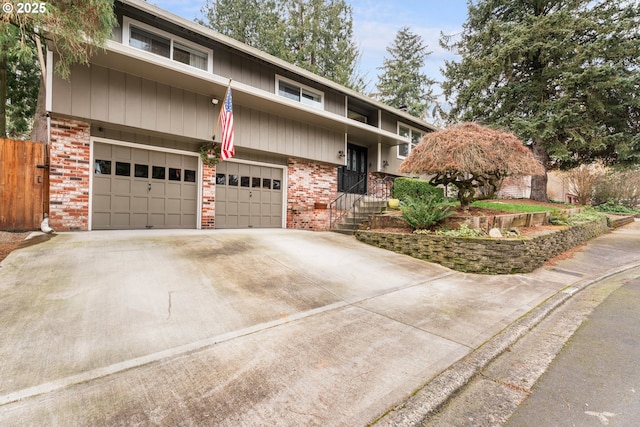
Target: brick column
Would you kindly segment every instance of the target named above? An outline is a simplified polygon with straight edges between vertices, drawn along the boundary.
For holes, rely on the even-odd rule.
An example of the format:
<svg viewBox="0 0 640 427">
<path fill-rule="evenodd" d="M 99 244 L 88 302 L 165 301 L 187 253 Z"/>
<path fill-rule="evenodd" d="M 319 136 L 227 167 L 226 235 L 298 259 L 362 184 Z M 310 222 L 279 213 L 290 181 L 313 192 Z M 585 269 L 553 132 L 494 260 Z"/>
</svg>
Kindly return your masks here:
<svg viewBox="0 0 640 427">
<path fill-rule="evenodd" d="M 202 208 L 201 229 L 211 229 L 215 228 L 215 182 L 216 168 L 207 166 L 203 164 L 202 185 Z"/>
<path fill-rule="evenodd" d="M 327 230 L 329 226 L 329 216 L 328 205 L 335 197 L 337 193 L 337 170 L 335 165 L 326 164 L 298 159 L 289 159 L 288 164 L 287 217 L 287 228 L 315 230 Z"/>
<path fill-rule="evenodd" d="M 52 118 L 50 129 L 50 194 L 49 207 L 50 224 L 52 228 L 59 231 L 88 230 L 89 204 L 90 148 L 90 125 L 84 122 L 70 119 Z"/>
</svg>

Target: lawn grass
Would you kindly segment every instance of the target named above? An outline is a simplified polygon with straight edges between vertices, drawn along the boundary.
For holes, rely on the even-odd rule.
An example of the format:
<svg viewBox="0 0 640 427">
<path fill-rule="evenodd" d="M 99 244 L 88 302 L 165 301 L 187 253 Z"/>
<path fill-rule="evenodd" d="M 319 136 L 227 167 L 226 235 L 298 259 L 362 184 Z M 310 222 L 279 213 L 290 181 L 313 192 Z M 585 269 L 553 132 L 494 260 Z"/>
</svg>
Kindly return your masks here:
<svg viewBox="0 0 640 427">
<path fill-rule="evenodd" d="M 498 210 L 510 212 L 520 212 L 529 213 L 538 212 L 555 211 L 559 209 L 557 208 L 547 206 L 531 204 L 522 204 L 506 202 L 496 202 L 480 201 L 476 201 L 471 204 L 471 206 L 481 208 Z"/>
</svg>

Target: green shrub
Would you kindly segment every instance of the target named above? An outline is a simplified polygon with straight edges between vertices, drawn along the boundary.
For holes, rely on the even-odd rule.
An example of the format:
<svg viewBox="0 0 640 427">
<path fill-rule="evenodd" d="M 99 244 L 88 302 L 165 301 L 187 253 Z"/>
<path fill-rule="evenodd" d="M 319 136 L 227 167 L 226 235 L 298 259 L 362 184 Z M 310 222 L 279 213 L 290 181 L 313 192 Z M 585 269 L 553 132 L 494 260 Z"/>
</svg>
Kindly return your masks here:
<svg viewBox="0 0 640 427">
<path fill-rule="evenodd" d="M 442 203 L 442 197 L 436 194 L 431 194 L 418 198 L 407 196 L 400 202 L 400 207 L 403 217 L 408 224 L 415 229 L 426 229 L 437 223 L 451 214 L 451 207 Z"/>
<path fill-rule="evenodd" d="M 430 185 L 428 181 L 411 178 L 398 177 L 394 180 L 394 184 L 392 188 L 392 197 L 403 201 L 407 196 L 416 199 L 422 198 L 435 193 L 438 197 L 438 200 L 444 200 L 444 189 Z"/>
<path fill-rule="evenodd" d="M 603 217 L 603 214 L 595 211 L 594 209 L 585 209 L 584 211 L 576 214 L 568 215 L 564 213 L 551 213 L 549 220 L 550 224 L 555 225 L 575 225 L 583 222 L 592 221 L 596 220 Z"/>
<path fill-rule="evenodd" d="M 630 214 L 632 215 L 638 213 L 638 209 L 632 209 L 620 204 L 614 200 L 609 199 L 606 203 L 596 206 L 595 209 L 600 212 L 619 214 Z"/>
</svg>

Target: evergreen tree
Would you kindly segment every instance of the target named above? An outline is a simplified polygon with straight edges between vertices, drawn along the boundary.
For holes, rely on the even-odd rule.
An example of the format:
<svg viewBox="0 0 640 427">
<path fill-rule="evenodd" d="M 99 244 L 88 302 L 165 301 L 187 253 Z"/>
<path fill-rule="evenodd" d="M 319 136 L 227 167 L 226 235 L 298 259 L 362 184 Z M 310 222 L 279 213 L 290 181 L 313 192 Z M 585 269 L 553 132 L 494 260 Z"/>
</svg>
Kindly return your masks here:
<svg viewBox="0 0 640 427">
<path fill-rule="evenodd" d="M 280 15 L 278 3 L 274 0 L 207 0 L 206 5 L 201 9 L 207 20 L 197 20 L 197 22 L 225 35 L 275 56 L 282 57 L 284 50 L 284 23 Z"/>
<path fill-rule="evenodd" d="M 23 129 L 27 115 L 32 113 L 36 104 L 35 111 L 44 111 L 41 102 L 44 93 L 42 61 L 35 62 L 37 57 L 45 55 L 42 49 L 45 39 L 54 44 L 58 58 L 56 70 L 62 77 L 68 78 L 72 63 L 87 64 L 96 47 L 103 46 L 117 22 L 113 9 L 113 0 L 93 0 L 82 2 L 67 0 L 50 0 L 46 2 L 29 3 L 30 7 L 38 9 L 36 13 L 21 13 L 14 2 L 8 2 L 14 7 L 4 8 L 0 18 L 0 136 L 6 135 L 7 127 L 7 116 L 11 119 L 11 125 Z M 40 86 L 37 99 L 33 98 L 35 92 L 33 86 L 26 87 L 35 83 L 33 77 L 36 69 L 40 70 Z M 42 126 L 34 126 L 33 140 L 43 140 Z M 12 105 L 7 108 L 7 103 L 10 98 Z"/>
<path fill-rule="evenodd" d="M 206 17 L 206 21 L 198 21 L 221 33 L 273 55 L 329 79 L 357 90 L 363 91 L 365 86 L 364 78 L 358 74 L 357 66 L 360 58 L 360 53 L 353 40 L 352 11 L 344 0 L 207 0 L 207 4 L 202 10 Z"/>
<path fill-rule="evenodd" d="M 432 86 L 436 82 L 425 75 L 421 70 L 425 63 L 425 59 L 433 52 L 427 52 L 427 47 L 420 36 L 411 32 L 408 27 L 403 27 L 398 31 L 394 40 L 387 50 L 390 56 L 384 58 L 383 66 L 378 69 L 383 71 L 376 86 L 379 99 L 386 104 L 396 108 L 406 109 L 408 113 L 416 117 L 425 118 L 428 108 L 436 103 L 436 98 L 433 94 Z"/>
<path fill-rule="evenodd" d="M 529 2 L 514 2 L 506 0 L 483 0 L 469 4 L 469 14 L 461 36 L 457 39 L 442 37 L 441 44 L 462 56 L 461 62 L 445 62 L 443 91 L 451 104 L 450 119 L 482 122 L 508 128 L 531 145 L 534 153 L 546 168 L 570 168 L 578 164 L 601 160 L 608 164 L 621 163 L 636 163 L 640 161 L 639 104 L 638 93 L 640 86 L 640 6 L 637 1 L 620 2 L 616 0 L 540 0 Z M 546 200 L 546 176 L 533 177 L 531 199 Z"/>
<path fill-rule="evenodd" d="M 344 0 L 283 0 L 283 6 L 287 13 L 287 35 L 285 43 L 286 51 L 284 59 L 299 66 L 343 85 L 359 90 L 364 90 L 364 78 L 358 75 L 357 69 L 360 53 L 353 40 L 352 9 Z"/>
<path fill-rule="evenodd" d="M 41 74 L 36 53 L 33 50 L 30 57 L 23 57 L 7 56 L 7 78 L 6 83 L 7 93 L 6 100 L 6 135 L 11 138 L 28 138 L 31 128 L 36 109 L 36 101 L 38 97 L 39 86 L 41 79 Z"/>
</svg>

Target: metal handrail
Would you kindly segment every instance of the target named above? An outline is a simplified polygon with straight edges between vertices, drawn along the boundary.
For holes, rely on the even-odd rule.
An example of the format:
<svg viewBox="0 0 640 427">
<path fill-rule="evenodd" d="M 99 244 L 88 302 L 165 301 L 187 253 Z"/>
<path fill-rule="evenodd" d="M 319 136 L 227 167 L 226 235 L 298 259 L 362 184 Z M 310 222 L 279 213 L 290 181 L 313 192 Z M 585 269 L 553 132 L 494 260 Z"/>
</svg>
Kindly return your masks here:
<svg viewBox="0 0 640 427">
<path fill-rule="evenodd" d="M 365 177 L 349 188 L 329 204 L 330 229 L 333 229 L 337 222 L 349 213 L 353 211 L 353 226 L 354 230 L 358 225 L 355 213 L 357 207 L 362 199 L 367 196 L 374 196 L 386 202 L 390 197 L 391 186 L 394 178 L 390 176 L 386 176 L 382 178 L 376 178 L 370 181 L 366 175 Z M 355 189 L 360 187 L 366 182 L 370 184 L 366 186 L 367 190 L 364 194 L 350 193 Z M 347 209 L 338 209 L 339 205 L 344 205 Z M 342 212 L 334 218 L 334 213 Z"/>
</svg>

